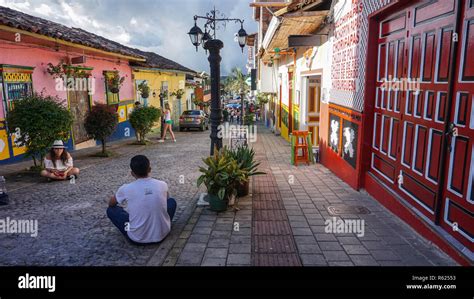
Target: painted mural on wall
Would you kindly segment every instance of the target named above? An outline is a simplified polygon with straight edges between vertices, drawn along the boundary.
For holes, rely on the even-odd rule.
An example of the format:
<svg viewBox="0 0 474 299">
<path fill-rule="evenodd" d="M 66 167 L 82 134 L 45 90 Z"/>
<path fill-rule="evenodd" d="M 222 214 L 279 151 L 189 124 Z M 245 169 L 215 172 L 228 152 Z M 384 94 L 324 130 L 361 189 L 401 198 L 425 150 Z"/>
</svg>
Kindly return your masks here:
<svg viewBox="0 0 474 299">
<path fill-rule="evenodd" d="M 362 112 L 364 99 L 365 77 L 365 66 L 367 50 L 368 24 L 368 16 L 375 11 L 391 3 L 393 0 L 354 0 L 350 1 L 339 1 L 335 7 L 336 15 L 334 34 L 334 40 L 332 48 L 331 77 L 332 85 L 330 92 L 331 102 L 357 111 Z"/>
<path fill-rule="evenodd" d="M 350 121 L 344 119 L 342 129 L 342 153 L 343 159 L 347 162 L 354 168 L 356 168 L 357 154 L 358 129 L 358 125 Z"/>
<path fill-rule="evenodd" d="M 329 114 L 329 147 L 334 151 L 337 153 L 339 152 L 340 138 L 340 129 L 341 118 L 338 116 L 331 114 Z"/>
</svg>

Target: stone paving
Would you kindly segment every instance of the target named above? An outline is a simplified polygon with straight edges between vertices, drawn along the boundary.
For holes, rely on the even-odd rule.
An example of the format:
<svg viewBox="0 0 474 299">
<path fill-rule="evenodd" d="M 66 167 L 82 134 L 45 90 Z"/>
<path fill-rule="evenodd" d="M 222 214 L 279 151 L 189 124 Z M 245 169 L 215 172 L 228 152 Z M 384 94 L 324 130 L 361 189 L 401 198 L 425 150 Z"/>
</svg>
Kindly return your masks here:
<svg viewBox="0 0 474 299">
<path fill-rule="evenodd" d="M 91 158 L 76 152 L 76 164 L 83 169 L 75 185 L 64 182 L 48 183 L 34 179 L 9 180 L 10 205 L 0 207 L 0 219 L 37 219 L 39 223 L 39 235 L 35 238 L 26 235 L 0 234 L 0 265 L 124 265 L 175 266 L 275 266 L 432 265 L 457 265 L 454 261 L 365 193 L 355 191 L 320 164 L 295 167 L 289 164 L 290 148 L 286 141 L 259 126 L 258 142 L 253 145 L 265 175 L 254 177 L 251 181 L 251 195 L 240 199 L 236 209 L 229 208 L 227 212 L 217 213 L 195 205 L 200 191 L 196 185 L 201 158 L 209 154 L 209 132 L 177 133 L 178 143 L 154 144 L 146 147 L 117 144 L 118 157 L 105 159 Z M 147 155 L 152 163 L 152 176 L 167 182 L 170 187 L 170 194 L 178 200 L 178 210 L 169 236 L 160 245 L 136 246 L 128 243 L 105 216 L 106 200 L 121 184 L 132 181 L 128 164 L 131 157 L 138 153 Z M 353 233 L 326 233 L 325 220 L 339 220 L 359 219 L 365 221 L 363 237 Z M 361 206 L 368 210 L 368 214 L 345 214 L 332 217 L 327 209 L 333 207 Z"/>
<path fill-rule="evenodd" d="M 111 146 L 120 156 L 112 158 L 92 158 L 79 151 L 73 153 L 76 165 L 81 168 L 81 174 L 74 185 L 67 182 L 54 182 L 48 183 L 41 179 L 25 176 L 11 180 L 11 175 L 6 178 L 11 203 L 6 206 L 0 206 L 0 219 L 10 218 L 20 220 L 27 219 L 38 220 L 39 235 L 35 238 L 22 234 L 0 234 L 0 265 L 142 265 L 162 263 L 162 251 L 166 251 L 166 241 L 160 245 L 136 246 L 129 243 L 111 223 L 105 213 L 107 206 L 106 201 L 118 187 L 133 180 L 130 174 L 129 163 L 131 157 L 137 154 L 144 154 L 150 158 L 152 169 L 152 177 L 166 181 L 170 188 L 170 195 L 177 199 L 178 208 L 169 239 L 180 232 L 189 216 L 186 209 L 192 207 L 197 193 L 196 181 L 201 158 L 209 154 L 209 132 L 194 132 L 176 133 L 177 143 L 168 141 L 147 146 L 128 145 L 131 139 Z M 87 153 L 97 152 L 99 149 L 87 149 Z M 7 168 L 2 168 L 2 172 L 6 172 Z M 13 170 L 13 165 L 8 170 Z"/>
<path fill-rule="evenodd" d="M 193 214 L 165 260 L 164 265 L 191 266 L 300 266 L 411 266 L 458 265 L 454 261 L 433 244 L 422 237 L 393 214 L 364 192 L 357 192 L 320 164 L 295 167 L 289 164 L 290 150 L 289 144 L 280 137 L 273 136 L 267 129 L 259 127 L 258 141 L 254 146 L 263 171 L 268 174 L 252 178 L 252 195 L 241 200 L 242 209 L 238 211 L 229 210 L 219 214 L 202 207 L 196 208 Z M 353 233 L 326 232 L 326 220 L 365 220 L 364 235 Z M 369 214 L 344 214 L 337 216 L 330 215 L 328 209 L 331 205 L 340 209 L 349 206 L 359 206 L 369 210 Z M 234 229 L 236 224 L 240 225 L 238 232 Z"/>
</svg>

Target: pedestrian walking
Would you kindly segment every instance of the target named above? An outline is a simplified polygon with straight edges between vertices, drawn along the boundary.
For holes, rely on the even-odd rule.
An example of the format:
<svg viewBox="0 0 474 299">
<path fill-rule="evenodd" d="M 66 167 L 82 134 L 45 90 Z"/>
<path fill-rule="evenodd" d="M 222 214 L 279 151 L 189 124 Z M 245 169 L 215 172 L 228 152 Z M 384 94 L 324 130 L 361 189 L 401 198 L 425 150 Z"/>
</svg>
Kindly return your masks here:
<svg viewBox="0 0 474 299">
<path fill-rule="evenodd" d="M 159 142 L 164 142 L 164 140 L 166 136 L 168 129 L 172 138 L 173 142 L 176 142 L 175 136 L 172 129 L 172 123 L 173 123 L 171 119 L 171 112 L 170 108 L 169 103 L 166 103 L 165 106 L 165 121 L 163 135 Z"/>
</svg>

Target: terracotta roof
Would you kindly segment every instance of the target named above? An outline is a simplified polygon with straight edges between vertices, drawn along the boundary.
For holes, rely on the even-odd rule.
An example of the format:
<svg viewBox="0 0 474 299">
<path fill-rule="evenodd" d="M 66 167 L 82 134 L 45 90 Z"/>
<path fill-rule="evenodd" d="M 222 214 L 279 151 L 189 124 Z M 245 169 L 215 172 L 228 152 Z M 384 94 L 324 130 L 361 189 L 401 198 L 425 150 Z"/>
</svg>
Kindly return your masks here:
<svg viewBox="0 0 474 299">
<path fill-rule="evenodd" d="M 136 49 L 132 49 L 135 53 L 146 58 L 147 62 L 132 62 L 131 65 L 136 66 L 149 68 L 153 68 L 171 70 L 186 72 L 195 74 L 195 71 L 184 66 L 176 62 L 171 60 L 152 52 L 147 52 Z"/>
<path fill-rule="evenodd" d="M 0 25 L 3 25 L 54 38 L 60 39 L 65 41 L 90 47 L 114 53 L 140 58 L 145 58 L 148 62 L 131 62 L 132 65 L 138 66 L 172 70 L 193 73 L 197 72 L 183 66 L 178 63 L 152 52 L 146 52 L 128 47 L 116 42 L 78 28 L 70 27 L 44 19 L 26 14 L 6 7 L 0 6 Z"/>
<path fill-rule="evenodd" d="M 102 50 L 109 52 L 140 58 L 144 58 L 132 49 L 121 44 L 81 29 L 68 27 L 64 25 L 26 14 L 15 10 L 0 6 L 0 25 L 4 25 L 10 27 L 54 38 L 69 42 Z"/>
</svg>

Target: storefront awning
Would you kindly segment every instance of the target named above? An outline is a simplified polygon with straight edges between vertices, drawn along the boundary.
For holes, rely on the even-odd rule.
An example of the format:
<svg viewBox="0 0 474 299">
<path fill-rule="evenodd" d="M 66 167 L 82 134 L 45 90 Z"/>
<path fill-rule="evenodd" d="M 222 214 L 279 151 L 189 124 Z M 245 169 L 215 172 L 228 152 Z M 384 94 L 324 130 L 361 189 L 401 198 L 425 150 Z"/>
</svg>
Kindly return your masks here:
<svg viewBox="0 0 474 299">
<path fill-rule="evenodd" d="M 289 48 L 288 39 L 289 35 L 309 35 L 315 32 L 321 25 L 329 12 L 328 10 L 323 10 L 321 11 L 298 12 L 288 13 L 283 15 L 277 29 L 275 31 L 271 40 L 266 48 L 266 52 L 263 56 L 263 61 L 269 61 L 271 57 L 270 51 L 272 51 L 276 48 L 285 49 Z"/>
</svg>

